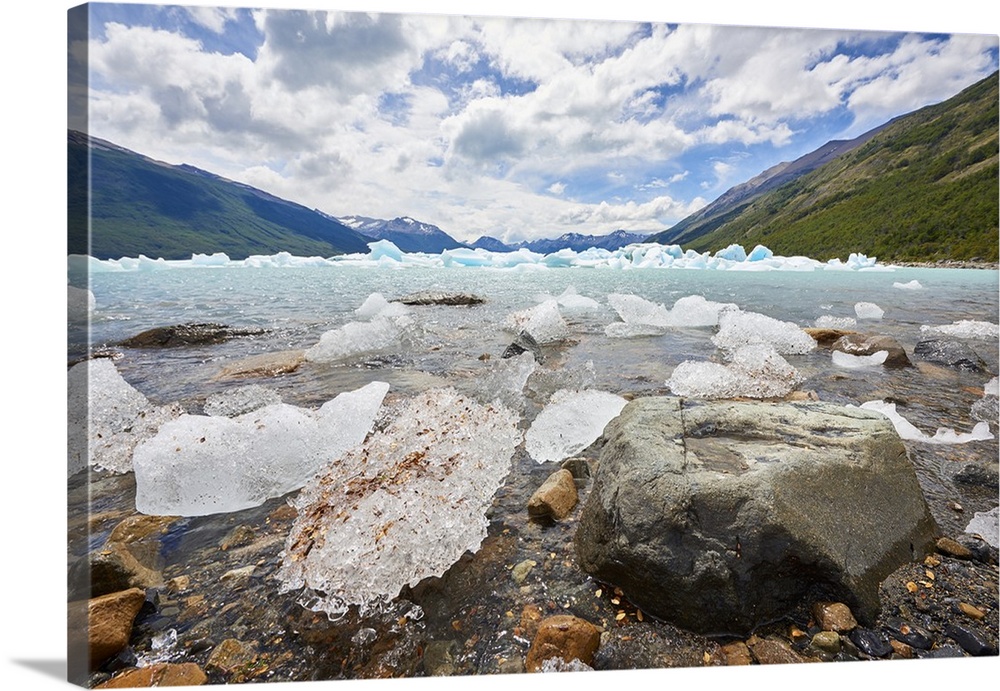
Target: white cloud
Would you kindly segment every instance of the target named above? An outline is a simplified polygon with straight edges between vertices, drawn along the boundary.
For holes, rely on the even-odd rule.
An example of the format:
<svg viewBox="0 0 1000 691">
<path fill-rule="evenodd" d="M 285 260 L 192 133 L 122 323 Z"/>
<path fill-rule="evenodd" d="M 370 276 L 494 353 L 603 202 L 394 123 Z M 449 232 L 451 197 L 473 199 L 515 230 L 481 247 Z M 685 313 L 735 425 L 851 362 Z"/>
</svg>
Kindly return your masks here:
<svg viewBox="0 0 1000 691">
<path fill-rule="evenodd" d="M 226 22 L 236 18 L 236 8 L 212 7 L 204 6 L 192 7 L 182 6 L 181 9 L 187 13 L 195 22 L 212 31 L 220 34 L 224 32 Z"/>
<path fill-rule="evenodd" d="M 546 189 L 553 194 L 560 196 L 565 192 L 567 185 L 561 182 L 554 182 Z"/>
</svg>

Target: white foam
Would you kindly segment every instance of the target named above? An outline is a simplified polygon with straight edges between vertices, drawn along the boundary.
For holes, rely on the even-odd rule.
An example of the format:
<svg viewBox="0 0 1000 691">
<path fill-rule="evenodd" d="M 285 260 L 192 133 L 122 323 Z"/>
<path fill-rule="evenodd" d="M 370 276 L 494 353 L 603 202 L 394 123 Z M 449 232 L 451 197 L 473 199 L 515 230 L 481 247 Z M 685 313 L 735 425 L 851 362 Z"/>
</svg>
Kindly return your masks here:
<svg viewBox="0 0 1000 691">
<path fill-rule="evenodd" d="M 550 401 L 534 420 L 526 435 L 524 448 L 536 462 L 559 461 L 578 453 L 595 441 L 603 432 L 605 425 L 618 415 L 628 402 L 622 397 L 603 391 L 562 389 L 556 392 Z"/>
<path fill-rule="evenodd" d="M 839 351 L 832 351 L 832 360 L 833 364 L 839 367 L 850 369 L 863 369 L 877 367 L 883 364 L 886 360 L 888 356 L 888 351 L 878 351 L 870 355 L 854 355 Z"/>
<path fill-rule="evenodd" d="M 874 303 L 868 302 L 859 302 L 855 304 L 855 312 L 858 319 L 873 320 L 881 320 L 884 314 L 884 310 Z"/>
<path fill-rule="evenodd" d="M 254 506 L 302 487 L 324 463 L 361 443 L 370 431 L 389 385 L 382 382 L 373 382 L 357 390 L 340 394 L 315 411 L 281 403 L 273 404 L 233 418 L 187 415 L 162 425 L 156 435 L 136 447 L 133 460 L 136 482 L 136 509 L 145 514 L 195 516 L 236 511 Z"/>
<path fill-rule="evenodd" d="M 988 422 L 978 422 L 969 433 L 958 433 L 952 428 L 939 428 L 932 437 L 924 433 L 897 412 L 895 404 L 877 400 L 863 403 L 860 407 L 864 409 L 876 411 L 887 417 L 892 423 L 900 437 L 906 440 L 932 444 L 962 444 L 976 441 L 993 439 L 994 435 L 990 432 Z"/>
<path fill-rule="evenodd" d="M 985 340 L 997 340 L 1000 335 L 1000 327 L 995 323 L 973 320 L 961 320 L 948 325 L 935 326 L 921 325 L 921 332 L 938 333 L 964 339 Z"/>
</svg>

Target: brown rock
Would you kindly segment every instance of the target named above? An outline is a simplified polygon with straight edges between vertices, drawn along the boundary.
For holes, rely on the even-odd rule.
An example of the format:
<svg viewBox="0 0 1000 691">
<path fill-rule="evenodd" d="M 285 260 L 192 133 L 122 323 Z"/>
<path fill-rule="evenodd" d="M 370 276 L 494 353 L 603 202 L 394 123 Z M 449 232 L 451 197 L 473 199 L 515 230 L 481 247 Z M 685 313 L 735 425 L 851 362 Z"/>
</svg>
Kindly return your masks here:
<svg viewBox="0 0 1000 691">
<path fill-rule="evenodd" d="M 214 378 L 218 380 L 223 379 L 235 379 L 257 377 L 272 377 L 293 372 L 297 370 L 305 360 L 304 350 L 290 350 L 254 355 L 226 364 Z"/>
<path fill-rule="evenodd" d="M 558 657 L 567 662 L 578 660 L 588 665 L 592 664 L 594 655 L 600 643 L 601 629 L 588 621 L 569 615 L 557 615 L 545 619 L 539 624 L 538 631 L 528 652 L 525 665 L 528 672 L 537 672 L 544 660 Z"/>
<path fill-rule="evenodd" d="M 250 663 L 256 659 L 256 654 L 252 647 L 237 640 L 232 638 L 224 640 L 215 647 L 206 663 L 206 669 L 211 672 L 218 672 L 224 674 L 230 674 L 238 668 Z"/>
<path fill-rule="evenodd" d="M 965 602 L 960 602 L 958 605 L 959 609 L 966 615 L 976 620 L 980 620 L 985 617 L 985 613 L 978 608 Z"/>
<path fill-rule="evenodd" d="M 825 631 L 841 632 L 850 631 L 856 627 L 857 623 L 850 609 L 844 603 L 830 602 L 818 602 L 813 605 L 812 612 L 818 626 Z"/>
<path fill-rule="evenodd" d="M 807 662 L 807 660 L 794 651 L 788 642 L 780 639 L 760 639 L 755 637 L 748 641 L 748 646 L 757 662 L 762 665 L 771 664 L 782 664 Z"/>
<path fill-rule="evenodd" d="M 95 668 L 105 660 L 121 651 L 129 642 L 134 620 L 145 601 L 145 592 L 137 587 L 127 590 L 91 599 L 88 603 L 87 610 L 88 621 L 87 634 L 89 643 L 91 668 Z"/>
<path fill-rule="evenodd" d="M 811 327 L 802 329 L 815 340 L 820 347 L 828 348 L 839 339 L 846 335 L 856 334 L 857 332 L 847 330 L 826 328 L 816 328 Z"/>
<path fill-rule="evenodd" d="M 542 621 L 543 615 L 541 610 L 537 605 L 531 604 L 526 604 L 522 611 L 519 625 L 521 630 L 522 637 L 526 638 L 533 639 L 538 630 L 539 623 Z"/>
<path fill-rule="evenodd" d="M 162 536 L 173 522 L 177 521 L 178 517 L 135 515 L 122 520 L 111 532 L 102 550 L 92 557 L 92 568 L 95 574 L 118 572 L 126 579 L 127 587 L 150 588 L 164 585 L 161 571 L 163 564 L 160 556 Z M 95 578 L 94 585 L 95 595 L 100 591 L 99 582 Z"/>
<path fill-rule="evenodd" d="M 234 338 L 260 335 L 265 333 L 264 329 L 244 328 L 237 328 L 215 323 L 190 323 L 149 329 L 121 342 L 122 346 L 132 348 L 164 348 L 219 344 Z"/>
<path fill-rule="evenodd" d="M 913 366 L 902 346 L 892 337 L 881 335 L 867 335 L 856 333 L 849 333 L 838 339 L 829 346 L 833 350 L 838 350 L 856 356 L 868 356 L 880 351 L 887 351 L 888 355 L 882 366 L 896 368 L 909 367 Z"/>
<path fill-rule="evenodd" d="M 941 537 L 936 544 L 937 550 L 943 554 L 962 559 L 970 559 L 972 555 L 971 551 L 966 547 L 956 541 L 946 537 Z"/>
<path fill-rule="evenodd" d="M 840 635 L 834 631 L 830 630 L 824 630 L 814 635 L 809 644 L 816 650 L 835 655 L 840 652 L 841 646 Z"/>
<path fill-rule="evenodd" d="M 566 517 L 572 510 L 578 500 L 578 496 L 572 473 L 565 469 L 560 469 L 548 477 L 544 483 L 536 490 L 527 503 L 528 512 L 531 517 L 538 518 L 550 517 L 559 520 Z"/>
<path fill-rule="evenodd" d="M 254 530 L 250 526 L 244 525 L 239 525 L 234 528 L 224 537 L 219 546 L 222 552 L 232 548 L 246 545 L 252 542 L 255 536 Z"/>
<path fill-rule="evenodd" d="M 889 642 L 895 654 L 901 658 L 908 659 L 912 658 L 913 654 L 913 650 L 912 647 L 900 641 L 890 638 Z"/>
<path fill-rule="evenodd" d="M 753 660 L 749 649 L 745 643 L 741 641 L 735 641 L 721 646 L 720 649 L 726 665 L 731 666 L 739 666 L 752 664 Z"/>
<path fill-rule="evenodd" d="M 203 685 L 208 681 L 204 672 L 194 663 L 158 663 L 144 668 L 130 669 L 95 687 L 99 689 L 146 687 Z"/>
</svg>

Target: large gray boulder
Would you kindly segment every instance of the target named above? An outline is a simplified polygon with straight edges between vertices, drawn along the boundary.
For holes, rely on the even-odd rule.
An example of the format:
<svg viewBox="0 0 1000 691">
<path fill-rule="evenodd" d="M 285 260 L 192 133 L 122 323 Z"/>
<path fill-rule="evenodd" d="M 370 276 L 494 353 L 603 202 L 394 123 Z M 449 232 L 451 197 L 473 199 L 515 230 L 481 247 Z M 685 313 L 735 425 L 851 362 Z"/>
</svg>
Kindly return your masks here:
<svg viewBox="0 0 1000 691">
<path fill-rule="evenodd" d="M 606 445 L 574 541 L 581 566 L 597 579 L 619 586 L 641 610 L 689 629 L 708 634 L 746 634 L 759 624 L 779 618 L 801 604 L 822 600 L 846 602 L 863 622 L 871 622 L 879 611 L 878 585 L 898 567 L 930 552 L 937 530 L 901 441 L 887 418 L 870 411 L 821 403 L 683 403 L 677 398 L 641 398 L 630 402 L 605 430 Z"/>
</svg>

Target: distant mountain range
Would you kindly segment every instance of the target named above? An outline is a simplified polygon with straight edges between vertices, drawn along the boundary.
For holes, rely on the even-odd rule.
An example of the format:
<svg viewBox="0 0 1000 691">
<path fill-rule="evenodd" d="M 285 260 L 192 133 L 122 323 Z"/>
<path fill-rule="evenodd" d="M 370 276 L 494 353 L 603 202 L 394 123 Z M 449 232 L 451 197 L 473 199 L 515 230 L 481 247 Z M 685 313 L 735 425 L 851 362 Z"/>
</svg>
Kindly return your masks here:
<svg viewBox="0 0 1000 691">
<path fill-rule="evenodd" d="M 858 251 L 887 260 L 980 259 L 997 263 L 1000 205 L 998 163 L 998 76 L 997 72 L 947 101 L 901 116 L 850 141 L 835 140 L 796 160 L 780 164 L 735 187 L 666 231 L 651 235 L 620 230 L 601 236 L 568 233 L 559 237 L 508 244 L 487 235 L 466 246 L 437 227 L 405 216 L 388 220 L 359 216 L 335 217 L 188 165 L 170 165 L 80 132 L 68 131 L 68 251 L 103 258 L 144 255 L 169 259 L 189 258 L 192 253 L 224 252 L 234 259 L 283 251 L 305 256 L 366 252 L 371 241 L 385 238 L 404 251 L 433 253 L 468 246 L 506 253 L 523 248 L 545 254 L 567 248 L 580 251 L 594 247 L 614 250 L 631 243 L 646 241 L 680 245 L 700 251 L 717 250 L 735 242 L 749 248 L 762 243 L 780 255 L 802 254 L 822 259 Z"/>
<path fill-rule="evenodd" d="M 537 253 L 548 254 L 563 249 L 571 249 L 578 252 L 593 248 L 616 250 L 629 244 L 646 241 L 652 233 L 636 233 L 623 230 L 618 230 L 606 235 L 585 235 L 578 233 L 567 233 L 553 239 L 540 239 L 515 243 L 505 243 L 495 238 L 488 236 L 481 237 L 472 243 L 472 247 L 485 249 L 489 251 L 500 252 L 513 252 L 523 248 Z"/>
<path fill-rule="evenodd" d="M 709 205 L 653 238 L 655 242 L 680 244 L 700 251 L 717 250 L 735 242 L 749 249 L 759 243 L 784 256 L 801 254 L 823 259 L 858 251 L 890 261 L 925 261 L 943 259 L 998 261 L 998 218 L 1000 214 L 998 160 L 998 76 L 996 72 L 948 100 L 899 117 L 851 141 L 835 141 L 791 163 L 780 164 L 731 189 Z"/>
<path fill-rule="evenodd" d="M 375 219 L 362 216 L 351 216 L 335 219 L 341 223 L 364 235 L 377 240 L 388 240 L 405 252 L 439 253 L 447 249 L 452 249 L 467 246 L 459 242 L 436 226 L 420 222 L 408 217 L 400 217 L 389 220 Z"/>
</svg>

